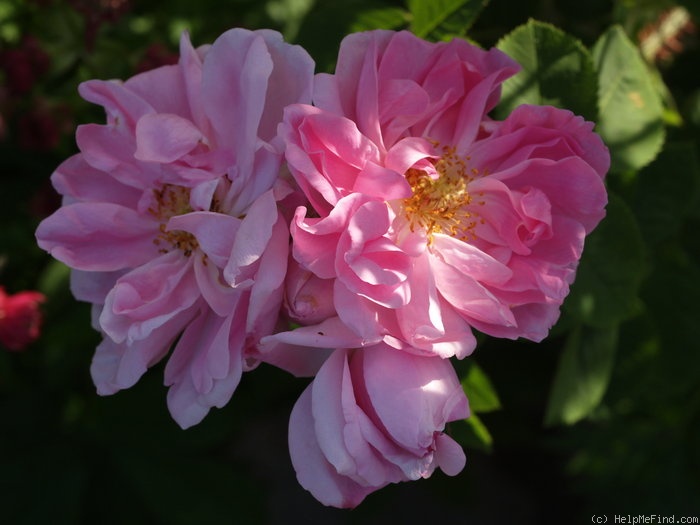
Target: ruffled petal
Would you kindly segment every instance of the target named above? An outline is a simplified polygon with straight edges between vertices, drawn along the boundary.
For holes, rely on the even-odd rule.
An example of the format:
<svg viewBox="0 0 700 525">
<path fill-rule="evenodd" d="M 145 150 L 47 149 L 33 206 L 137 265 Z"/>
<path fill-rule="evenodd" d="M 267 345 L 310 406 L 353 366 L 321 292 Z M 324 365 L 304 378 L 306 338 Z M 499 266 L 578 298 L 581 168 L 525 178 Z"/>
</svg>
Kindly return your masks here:
<svg viewBox="0 0 700 525">
<path fill-rule="evenodd" d="M 90 202 L 92 203 L 76 203 L 60 208 L 38 226 L 36 233 L 38 245 L 54 257 L 73 268 L 89 271 L 114 271 L 139 266 L 158 253 L 153 241 L 158 235 L 157 222 L 146 219 L 134 210 L 112 203 Z"/>
<path fill-rule="evenodd" d="M 325 505 L 340 508 L 352 508 L 358 505 L 367 495 L 375 490 L 373 487 L 364 487 L 345 476 L 340 475 L 326 459 L 316 439 L 314 420 L 312 413 L 312 393 L 310 385 L 302 394 L 292 410 L 289 427 L 289 448 L 291 460 L 296 472 L 298 482 L 318 500 Z"/>
<path fill-rule="evenodd" d="M 173 418 L 183 428 L 187 428 L 200 422 L 207 414 L 212 407 L 223 407 L 231 398 L 240 381 L 243 370 L 243 345 L 245 336 L 242 328 L 243 316 L 234 314 L 225 318 L 203 311 L 198 318 L 186 328 L 176 346 L 165 370 L 165 383 L 169 388 L 167 399 L 168 407 Z"/>
<path fill-rule="evenodd" d="M 177 251 L 173 251 L 135 269 L 120 278 L 105 299 L 105 306 L 100 317 L 100 326 L 117 343 L 125 340 L 129 343 L 146 338 L 155 329 L 194 304 L 200 296 L 192 266 L 192 262 Z"/>
</svg>

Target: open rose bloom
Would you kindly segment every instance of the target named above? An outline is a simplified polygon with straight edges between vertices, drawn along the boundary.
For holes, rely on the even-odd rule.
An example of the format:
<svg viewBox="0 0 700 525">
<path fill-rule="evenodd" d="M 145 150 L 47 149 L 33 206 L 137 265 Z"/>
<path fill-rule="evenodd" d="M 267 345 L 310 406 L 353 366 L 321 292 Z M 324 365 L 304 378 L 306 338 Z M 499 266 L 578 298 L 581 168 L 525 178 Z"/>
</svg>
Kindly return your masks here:
<svg viewBox="0 0 700 525">
<path fill-rule="evenodd" d="M 475 348 L 472 328 L 497 337 L 543 339 L 557 319 L 583 249 L 584 239 L 603 217 L 607 199 L 603 179 L 610 163 L 607 148 L 592 130 L 593 125 L 567 111 L 550 107 L 520 106 L 504 122 L 492 121 L 486 114 L 498 103 L 501 82 L 518 71 L 518 65 L 497 49 L 485 51 L 460 40 L 430 44 L 407 32 L 378 31 L 349 35 L 342 43 L 335 74 L 316 77 L 313 105 L 294 105 L 286 109 L 282 130 L 289 167 L 311 206 L 298 208 L 291 226 L 294 258 L 301 267 L 332 287 L 333 314 L 317 323 L 275 336 L 275 341 L 322 346 L 360 347 L 381 342 L 419 354 L 463 358 Z"/>
<path fill-rule="evenodd" d="M 143 73 L 124 82 L 90 81 L 79 86 L 83 97 L 106 108 L 107 125 L 88 124 L 77 129 L 77 141 L 81 152 L 63 163 L 52 176 L 53 185 L 64 197 L 63 206 L 39 226 L 36 234 L 40 246 L 74 269 L 72 283 L 75 296 L 95 304 L 95 325 L 105 335 L 95 354 L 91 372 L 99 393 L 108 394 L 132 386 L 149 367 L 164 357 L 177 339 L 165 370 L 169 409 L 183 428 L 198 423 L 212 406 L 222 407 L 230 398 L 244 371 L 257 363 L 254 353 L 256 340 L 274 330 L 281 301 L 289 241 L 288 224 L 279 204 L 293 195 L 293 189 L 279 178 L 283 147 L 276 134 L 285 105 L 309 101 L 314 63 L 303 49 L 284 43 L 278 32 L 235 29 L 220 36 L 213 45 L 193 49 L 186 34 L 182 36 L 179 63 Z"/>
<path fill-rule="evenodd" d="M 295 406 L 290 425 L 290 450 L 300 483 L 326 505 L 354 506 L 372 491 L 388 483 L 428 476 L 437 465 L 448 474 L 457 474 L 465 462 L 460 448 L 442 433 L 445 423 L 466 416 L 467 405 L 447 358 L 467 356 L 476 345 L 473 329 L 498 337 L 542 340 L 556 321 L 574 275 L 587 236 L 603 217 L 607 198 L 603 180 L 609 166 L 609 153 L 591 124 L 563 109 L 521 105 L 502 123 L 486 116 L 499 100 L 501 83 L 520 69 L 515 62 L 496 49 L 484 51 L 463 41 L 428 43 L 407 32 L 375 31 L 347 36 L 342 42 L 335 75 L 317 75 L 312 105 L 288 106 L 281 129 L 289 168 L 310 204 L 297 209 L 291 225 L 295 269 L 287 278 L 285 307 L 289 317 L 303 326 L 265 338 L 262 343 L 276 349 L 283 344 L 338 348 Z"/>
</svg>

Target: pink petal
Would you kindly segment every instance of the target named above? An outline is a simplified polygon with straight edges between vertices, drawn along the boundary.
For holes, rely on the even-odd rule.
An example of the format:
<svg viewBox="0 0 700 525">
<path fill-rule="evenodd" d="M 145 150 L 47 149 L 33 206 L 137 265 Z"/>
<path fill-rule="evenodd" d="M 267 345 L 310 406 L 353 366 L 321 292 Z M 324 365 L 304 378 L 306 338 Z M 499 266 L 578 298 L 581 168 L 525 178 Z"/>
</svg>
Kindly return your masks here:
<svg viewBox="0 0 700 525">
<path fill-rule="evenodd" d="M 309 141 L 306 135 L 305 130 L 307 126 L 305 119 L 308 114 L 315 114 L 319 112 L 317 108 L 307 105 L 296 104 L 286 107 L 284 113 L 284 118 L 279 128 L 279 134 L 286 146 L 285 155 L 289 169 L 314 208 L 321 213 L 327 214 L 342 195 L 326 177 L 322 170 L 323 160 L 323 147 L 306 148 Z"/>
<path fill-rule="evenodd" d="M 312 384 L 312 410 L 316 439 L 325 458 L 340 475 L 351 475 L 355 473 L 357 466 L 353 457 L 345 444 L 344 434 L 347 417 L 352 417 L 352 411 L 358 410 L 352 392 L 352 384 L 347 366 L 346 352 L 338 350 L 332 353 L 322 366 Z"/>
<path fill-rule="evenodd" d="M 97 169 L 108 173 L 122 184 L 141 189 L 149 189 L 157 185 L 158 181 L 161 177 L 160 168 L 156 165 L 148 166 L 134 158 L 136 144 L 132 131 L 126 131 L 107 126 L 92 124 L 79 125 L 76 131 L 76 141 L 87 163 Z"/>
<path fill-rule="evenodd" d="M 76 203 L 58 209 L 54 214 L 42 221 L 36 231 L 37 242 L 41 248 L 51 253 L 52 256 L 73 268 L 89 271 L 113 271 L 140 265 L 153 257 L 157 252 L 153 241 L 157 235 L 157 224 L 151 220 L 144 220 L 144 217 L 131 209 L 108 203 Z"/>
<path fill-rule="evenodd" d="M 292 410 L 290 418 L 289 431 L 289 449 L 292 462 L 296 472 L 299 483 L 307 490 L 311 492 L 316 499 L 325 505 L 341 508 L 351 508 L 356 506 L 370 493 L 376 489 L 372 487 L 363 487 L 346 476 L 339 475 L 329 462 L 325 458 L 316 439 L 314 421 L 312 414 L 312 393 L 310 385 L 302 394 Z"/>
<path fill-rule="evenodd" d="M 259 360 L 277 367 L 290 373 L 297 377 L 314 377 L 323 363 L 328 357 L 333 350 L 327 349 L 314 348 L 304 345 L 293 345 L 277 341 L 273 338 L 269 337 L 264 337 L 265 342 L 257 345 L 255 349 L 251 352 L 254 357 Z"/>
<path fill-rule="evenodd" d="M 293 46 L 286 43 L 278 32 L 269 30 L 260 30 L 255 33 L 262 36 L 266 43 L 274 65 L 268 81 L 267 90 L 267 99 L 258 130 L 258 135 L 264 140 L 269 142 L 276 136 L 279 123 L 282 118 L 284 107 L 294 103 L 311 103 L 311 96 L 315 64 L 313 60 L 301 46 Z"/>
<path fill-rule="evenodd" d="M 247 172 L 252 165 L 260 121 L 265 106 L 268 81 L 273 68 L 273 63 L 265 41 L 261 35 L 239 28 L 226 31 L 217 39 L 207 53 L 202 72 L 202 98 L 206 114 L 214 130 L 218 147 L 235 152 L 238 166 Z"/>
<path fill-rule="evenodd" d="M 186 118 L 190 118 L 190 110 L 182 79 L 181 65 L 166 65 L 135 75 L 124 82 L 124 87 L 148 103 L 156 113 L 166 113 L 176 114 Z"/>
<path fill-rule="evenodd" d="M 69 158 L 61 164 L 51 176 L 52 183 L 57 192 L 70 198 L 70 202 L 64 201 L 64 205 L 74 201 L 91 202 L 109 202 L 134 209 L 141 196 L 142 192 L 130 186 L 124 185 L 106 173 L 93 167 L 86 162 L 83 155 L 77 154 Z"/>
<path fill-rule="evenodd" d="M 222 213 L 203 211 L 199 211 L 171 217 L 166 226 L 166 231 L 179 230 L 189 232 L 196 237 L 199 247 L 216 267 L 223 269 L 226 265 L 232 249 L 234 240 L 241 224 L 241 220 Z"/>
<path fill-rule="evenodd" d="M 353 348 L 375 343 L 379 341 L 365 341 L 353 331 L 349 328 L 337 317 L 331 317 L 316 325 L 299 327 L 287 332 L 281 332 L 268 336 L 262 338 L 261 343 L 264 348 L 267 344 L 283 343 L 300 346 L 305 346 L 317 348 Z"/>
<path fill-rule="evenodd" d="M 508 267 L 470 243 L 463 242 L 448 235 L 438 234 L 433 236 L 433 241 L 430 251 L 437 257 L 460 272 L 479 282 L 496 285 L 501 284 L 510 279 L 513 273 Z"/>
<path fill-rule="evenodd" d="M 385 158 L 385 166 L 400 173 L 404 174 L 407 170 L 425 159 L 431 159 L 436 157 L 435 149 L 427 140 L 417 137 L 407 137 L 402 139 L 391 147 Z M 402 197 L 411 197 L 412 191 L 404 196 Z"/>
<path fill-rule="evenodd" d="M 187 99 L 193 122 L 208 136 L 210 137 L 211 127 L 205 114 L 204 103 L 204 99 L 202 95 L 202 74 L 203 64 L 202 55 L 205 53 L 199 53 L 193 47 L 190 41 L 189 35 L 185 30 L 181 35 L 179 48 L 180 54 L 178 65 L 180 76 L 179 83 L 183 84 L 184 94 Z"/>
<path fill-rule="evenodd" d="M 100 326 L 116 342 L 141 340 L 148 336 L 152 331 L 183 311 L 191 307 L 200 296 L 194 273 L 191 268 L 192 262 L 177 251 L 173 251 L 133 270 L 120 278 L 105 299 L 105 306 L 100 318 Z"/>
<path fill-rule="evenodd" d="M 252 204 L 246 215 L 235 234 L 228 261 L 224 268 L 224 279 L 235 286 L 243 269 L 258 261 L 266 249 L 271 238 L 273 229 L 278 217 L 276 203 L 272 189 L 264 194 Z"/>
<path fill-rule="evenodd" d="M 403 173 L 383 167 L 369 160 L 357 175 L 352 190 L 359 193 L 387 201 L 397 199 L 410 197 L 412 194 L 410 187 Z"/>
<path fill-rule="evenodd" d="M 72 294 L 77 300 L 99 304 L 103 304 L 107 294 L 119 278 L 125 273 L 124 271 L 106 272 L 89 272 L 73 269 L 70 275 L 70 289 Z"/>
<path fill-rule="evenodd" d="M 364 201 L 364 196 L 356 193 L 339 201 L 328 216 L 318 219 L 305 217 L 307 210 L 301 206 L 296 212 L 290 227 L 290 231 L 294 241 L 292 246 L 294 258 L 304 267 L 321 278 L 331 278 L 336 276 L 336 253 L 338 241 L 353 213 Z"/>
<path fill-rule="evenodd" d="M 197 285 L 202 296 L 205 300 L 210 308 L 218 315 L 224 317 L 230 315 L 240 298 L 241 290 L 235 289 L 231 287 L 223 281 L 220 269 L 202 257 L 196 257 L 193 266 Z"/>
<path fill-rule="evenodd" d="M 283 294 L 283 284 L 287 269 L 289 241 L 289 232 L 283 219 L 280 215 L 272 229 L 269 242 L 260 258 L 260 263 L 255 276 L 255 282 L 251 288 L 246 329 L 249 334 L 253 334 L 254 339 L 260 336 L 269 334 L 273 330 L 279 316 Z"/>
<path fill-rule="evenodd" d="M 381 345 L 364 351 L 363 368 L 366 388 L 376 414 L 384 427 L 392 438 L 403 447 L 421 456 L 433 444 L 433 433 L 444 428 L 444 408 L 447 403 L 453 403 L 452 397 L 456 391 L 461 396 L 466 412 L 466 400 L 456 375 L 449 361 L 436 357 L 422 357 L 394 350 Z"/>
<path fill-rule="evenodd" d="M 131 388 L 147 370 L 165 356 L 179 333 L 193 315 L 193 311 L 187 311 L 180 314 L 152 332 L 149 337 L 131 344 L 125 342 L 116 343 L 106 336 L 98 346 L 92 360 L 90 371 L 99 395 L 110 395 L 122 389 Z"/>
<path fill-rule="evenodd" d="M 467 322 L 459 316 L 454 311 L 439 295 L 430 267 L 428 257 L 424 255 L 415 259 L 410 283 L 411 291 L 411 299 L 409 303 L 396 311 L 397 320 L 400 327 L 400 335 L 412 348 L 407 349 L 420 355 L 436 355 L 443 358 L 455 356 L 460 359 L 472 352 L 476 345 L 476 341 Z"/>
<path fill-rule="evenodd" d="M 436 460 L 441 470 L 448 476 L 455 476 L 461 472 L 466 464 L 466 457 L 463 450 L 455 440 L 445 434 L 441 433 L 436 436 Z"/>
<path fill-rule="evenodd" d="M 469 322 L 476 320 L 506 326 L 515 326 L 515 320 L 507 305 L 502 304 L 489 290 L 458 269 L 433 257 L 431 261 L 431 265 L 438 289 L 443 297 L 461 314 L 466 317 Z"/>
<path fill-rule="evenodd" d="M 78 89 L 81 96 L 86 100 L 105 107 L 108 117 L 108 122 L 112 123 L 117 127 L 126 127 L 133 130 L 139 118 L 154 111 L 151 105 L 142 98 L 128 89 L 122 82 L 114 81 L 90 80 L 79 85 Z"/>
<path fill-rule="evenodd" d="M 335 280 L 333 295 L 335 308 L 342 322 L 361 338 L 363 345 L 372 344 L 381 340 L 387 329 L 382 322 L 383 318 L 381 311 L 374 302 L 347 288 L 341 280 Z"/>
<path fill-rule="evenodd" d="M 178 160 L 206 140 L 202 133 L 191 121 L 177 115 L 160 113 L 156 114 L 146 115 L 139 120 L 136 126 L 135 135 L 137 147 L 134 153 L 135 158 L 144 161 L 164 163 L 168 163 Z"/>
<path fill-rule="evenodd" d="M 229 402 L 240 381 L 243 369 L 243 343 L 245 335 L 242 329 L 242 316 L 219 317 L 211 313 L 204 311 L 198 319 L 187 327 L 175 348 L 166 368 L 165 375 L 165 384 L 170 386 L 167 397 L 168 407 L 173 418 L 184 429 L 199 423 L 207 414 L 211 407 L 222 407 Z"/>
</svg>

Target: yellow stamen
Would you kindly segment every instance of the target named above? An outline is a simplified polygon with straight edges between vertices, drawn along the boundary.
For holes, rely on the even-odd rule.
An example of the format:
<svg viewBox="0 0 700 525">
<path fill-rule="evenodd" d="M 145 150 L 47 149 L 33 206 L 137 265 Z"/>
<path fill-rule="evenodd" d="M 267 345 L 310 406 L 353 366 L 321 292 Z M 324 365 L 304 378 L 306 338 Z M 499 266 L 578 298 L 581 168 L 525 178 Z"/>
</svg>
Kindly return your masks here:
<svg viewBox="0 0 700 525">
<path fill-rule="evenodd" d="M 438 175 L 435 179 L 425 171 L 411 168 L 407 171 L 405 176 L 413 190 L 413 195 L 403 200 L 403 210 L 412 232 L 419 228 L 426 231 L 430 243 L 435 233 L 447 234 L 464 241 L 476 240 L 474 229 L 481 221 L 477 214 L 470 208 L 472 197 L 468 190 L 468 184 L 482 173 L 476 168 L 468 168 L 467 163 L 470 157 L 462 158 L 457 155 L 454 148 L 442 147 L 442 157 L 433 163 Z M 484 200 L 477 203 L 483 205 Z"/>
<path fill-rule="evenodd" d="M 167 253 L 173 249 L 180 249 L 186 256 L 190 256 L 199 246 L 198 241 L 191 233 L 180 230 L 166 230 L 167 222 L 171 217 L 188 213 L 193 211 L 190 205 L 190 188 L 165 183 L 160 190 L 153 189 L 154 205 L 148 211 L 161 221 L 159 225 L 160 234 L 152 241 L 156 246 L 169 245 L 169 247 L 159 248 L 159 253 Z"/>
</svg>

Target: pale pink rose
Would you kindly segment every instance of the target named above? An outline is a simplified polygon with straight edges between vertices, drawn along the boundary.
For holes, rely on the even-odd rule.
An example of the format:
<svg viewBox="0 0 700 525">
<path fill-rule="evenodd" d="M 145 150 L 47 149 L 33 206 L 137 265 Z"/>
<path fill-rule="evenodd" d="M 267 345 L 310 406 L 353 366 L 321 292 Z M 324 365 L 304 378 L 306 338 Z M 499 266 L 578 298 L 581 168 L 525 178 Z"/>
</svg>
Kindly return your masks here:
<svg viewBox="0 0 700 525">
<path fill-rule="evenodd" d="M 286 104 L 310 101 L 314 62 L 302 48 L 284 43 L 278 32 L 234 29 L 223 34 L 212 45 L 194 49 L 185 33 L 181 40 L 179 63 L 136 75 L 125 82 L 91 80 L 79 86 L 83 97 L 106 108 L 107 125 L 81 125 L 76 134 L 81 153 L 65 161 L 52 176 L 53 185 L 63 196 L 63 206 L 39 225 L 36 235 L 40 246 L 75 270 L 71 286 L 77 298 L 93 302 L 93 322 L 105 336 L 96 353 L 91 371 L 99 393 L 108 394 L 132 386 L 149 367 L 164 357 L 177 340 L 165 370 L 169 409 L 183 428 L 198 423 L 212 406 L 221 407 L 229 400 L 244 371 L 256 365 L 258 359 L 251 356 L 260 337 L 274 331 L 282 299 L 289 241 L 288 220 L 280 211 L 280 204 L 293 199 L 295 190 L 280 177 L 284 146 L 276 132 Z"/>
<path fill-rule="evenodd" d="M 584 239 L 603 217 L 607 198 L 603 178 L 610 164 L 608 151 L 589 123 L 565 110 L 550 107 L 520 106 L 503 122 L 492 121 L 486 114 L 497 104 L 501 82 L 517 71 L 518 65 L 498 50 L 484 51 L 462 40 L 430 44 L 406 32 L 377 31 L 350 35 L 342 43 L 335 75 L 318 75 L 314 89 L 314 105 L 293 105 L 286 109 L 281 134 L 287 142 L 286 156 L 289 168 L 310 202 L 310 208 L 299 207 L 291 225 L 294 259 L 319 278 L 334 280 L 333 299 L 337 316 L 324 320 L 326 327 L 344 326 L 326 338 L 328 331 L 309 326 L 274 336 L 274 341 L 332 347 L 357 347 L 383 342 L 411 352 L 464 357 L 476 346 L 471 328 L 499 337 L 543 339 L 557 319 L 583 249 Z"/>
<path fill-rule="evenodd" d="M 438 466 L 447 475 L 457 475 L 465 465 L 465 456 L 460 446 L 444 432 L 446 423 L 469 417 L 468 401 L 449 360 L 400 352 L 381 343 L 375 346 L 353 350 L 337 349 L 323 365 L 313 381 L 297 401 L 290 418 L 289 439 L 290 454 L 300 484 L 326 505 L 338 507 L 355 507 L 370 493 L 388 484 L 429 477 Z"/>
</svg>

